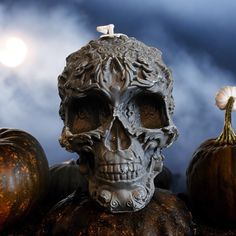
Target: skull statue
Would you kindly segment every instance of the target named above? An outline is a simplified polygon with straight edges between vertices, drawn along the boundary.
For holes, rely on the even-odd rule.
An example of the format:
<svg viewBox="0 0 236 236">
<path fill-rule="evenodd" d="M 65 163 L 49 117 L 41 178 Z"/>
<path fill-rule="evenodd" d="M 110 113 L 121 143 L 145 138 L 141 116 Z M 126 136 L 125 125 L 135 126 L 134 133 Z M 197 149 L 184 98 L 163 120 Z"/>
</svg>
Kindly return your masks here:
<svg viewBox="0 0 236 236">
<path fill-rule="evenodd" d="M 118 37 L 104 37 L 90 42 L 84 47 L 68 56 L 66 60 L 66 66 L 63 72 L 58 78 L 58 84 L 59 94 L 61 98 L 60 113 L 64 126 L 60 140 L 61 145 L 69 151 L 78 153 L 80 157 L 80 170 L 88 179 L 90 197 L 111 212 L 127 212 L 140 210 L 148 204 L 152 197 L 155 189 L 154 184 L 154 177 L 162 171 L 163 161 L 162 149 L 173 143 L 177 136 L 177 130 L 171 119 L 174 107 L 172 92 L 172 78 L 169 70 L 161 59 L 161 52 L 155 48 L 149 47 L 133 38 L 122 35 Z"/>
</svg>

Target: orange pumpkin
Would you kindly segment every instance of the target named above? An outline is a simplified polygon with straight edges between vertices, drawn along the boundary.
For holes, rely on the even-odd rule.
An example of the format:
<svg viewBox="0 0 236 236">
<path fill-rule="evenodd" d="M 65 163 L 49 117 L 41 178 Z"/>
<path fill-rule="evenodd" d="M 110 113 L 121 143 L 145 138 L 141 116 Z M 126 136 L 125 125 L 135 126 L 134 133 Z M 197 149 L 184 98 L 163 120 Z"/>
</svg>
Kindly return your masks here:
<svg viewBox="0 0 236 236">
<path fill-rule="evenodd" d="M 72 236 L 79 235 L 86 235 L 91 236 L 95 235 L 100 236 L 140 235 L 146 235 L 169 236 L 173 235 L 180 236 L 188 236 L 192 235 L 192 226 L 191 215 L 183 202 L 170 192 L 162 189 L 157 189 L 150 203 L 143 209 L 137 212 L 117 213 L 116 214 L 104 211 L 98 204 L 84 195 L 76 193 L 74 193 L 67 198 L 61 201 L 47 214 L 37 235 L 68 235 Z"/>
<path fill-rule="evenodd" d="M 163 168 L 160 174 L 157 175 L 154 180 L 154 184 L 156 188 L 161 188 L 169 190 L 171 186 L 172 182 L 172 173 L 167 167 L 163 166 Z"/>
<path fill-rule="evenodd" d="M 72 159 L 72 160 L 65 162 L 64 162 L 51 166 L 49 170 L 50 172 L 50 181 L 49 194 L 49 198 L 54 202 L 56 203 L 66 197 L 73 192 L 78 188 L 85 190 L 87 189 L 87 181 L 85 177 L 80 173 L 79 168 L 80 168 L 76 161 Z"/>
<path fill-rule="evenodd" d="M 193 209 L 197 216 L 208 221 L 229 223 L 236 222 L 236 136 L 231 125 L 231 113 L 234 102 L 234 97 L 231 96 L 228 101 L 225 116 L 225 125 L 222 133 L 217 139 L 210 139 L 202 143 L 193 155 L 193 158 L 189 165 L 187 172 L 187 185 L 191 203 L 192 203 Z"/>
<path fill-rule="evenodd" d="M 38 141 L 32 136 L 24 131 L 13 129 L 5 129 L 0 129 L 0 230 L 6 226 L 11 224 L 24 217 L 30 210 L 40 199 L 47 191 L 47 185 L 49 181 L 49 169 L 47 160 L 44 152 Z"/>
</svg>

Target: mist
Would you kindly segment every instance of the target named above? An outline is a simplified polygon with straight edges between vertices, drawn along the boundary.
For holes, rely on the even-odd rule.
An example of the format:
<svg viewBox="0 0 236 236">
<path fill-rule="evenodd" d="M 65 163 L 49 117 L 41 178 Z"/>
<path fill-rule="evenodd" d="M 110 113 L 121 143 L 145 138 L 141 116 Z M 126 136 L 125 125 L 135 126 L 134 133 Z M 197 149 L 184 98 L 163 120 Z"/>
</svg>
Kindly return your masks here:
<svg viewBox="0 0 236 236">
<path fill-rule="evenodd" d="M 59 145 L 58 140 L 63 124 L 58 114 L 59 104 L 60 102 L 57 89 L 57 76 L 63 71 L 66 56 L 81 47 L 93 37 L 91 33 L 86 29 L 86 25 L 83 21 L 83 16 L 79 27 L 75 22 L 80 16 L 75 17 L 67 11 L 59 7 L 46 14 L 32 7 L 25 9 L 14 8 L 9 12 L 0 5 L 0 35 L 15 36 L 21 37 L 27 44 L 29 52 L 28 60 L 23 64 L 16 68 L 9 68 L 2 66 L 0 68 L 0 86 L 1 90 L 0 97 L 0 122 L 2 127 L 8 127 L 22 129 L 34 135 L 40 142 L 44 148 L 50 164 L 71 158 L 71 155 L 63 150 Z"/>
</svg>

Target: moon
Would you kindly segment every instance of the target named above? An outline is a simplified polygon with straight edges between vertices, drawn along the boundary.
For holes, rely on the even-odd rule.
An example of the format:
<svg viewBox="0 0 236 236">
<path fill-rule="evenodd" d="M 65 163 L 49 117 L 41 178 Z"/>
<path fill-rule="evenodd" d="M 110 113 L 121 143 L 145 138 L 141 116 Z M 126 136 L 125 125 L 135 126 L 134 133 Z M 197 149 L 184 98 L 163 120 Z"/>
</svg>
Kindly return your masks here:
<svg viewBox="0 0 236 236">
<path fill-rule="evenodd" d="M 8 37 L 6 38 L 0 42 L 0 63 L 7 67 L 16 67 L 22 64 L 25 60 L 28 50 L 28 49 L 25 42 L 20 38 L 18 37 Z"/>
</svg>

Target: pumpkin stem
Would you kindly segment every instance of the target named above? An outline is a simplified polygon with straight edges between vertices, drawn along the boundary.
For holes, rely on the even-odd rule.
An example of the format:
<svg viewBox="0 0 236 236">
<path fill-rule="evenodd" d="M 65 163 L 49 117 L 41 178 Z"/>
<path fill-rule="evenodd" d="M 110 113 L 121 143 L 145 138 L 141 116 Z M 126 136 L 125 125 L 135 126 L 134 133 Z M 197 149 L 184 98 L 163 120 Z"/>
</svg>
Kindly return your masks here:
<svg viewBox="0 0 236 236">
<path fill-rule="evenodd" d="M 225 120 L 224 127 L 222 132 L 218 138 L 216 139 L 216 143 L 220 145 L 232 145 L 236 143 L 236 136 L 233 128 L 232 127 L 231 120 L 231 116 L 233 105 L 235 100 L 234 97 L 231 96 L 228 101 L 227 106 L 226 104 Z"/>
</svg>

